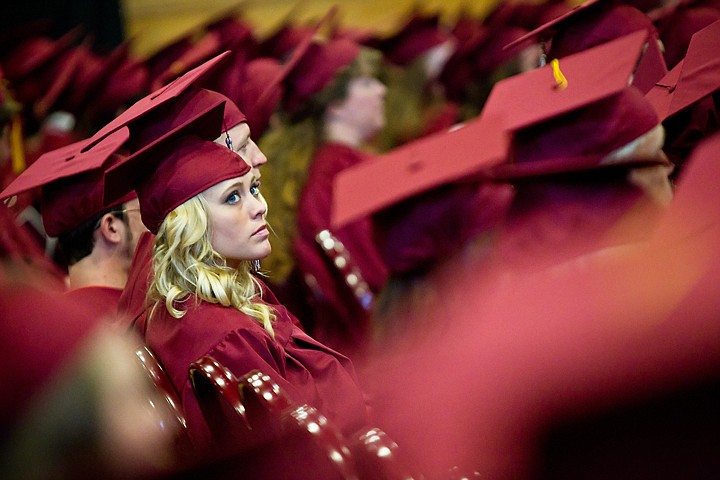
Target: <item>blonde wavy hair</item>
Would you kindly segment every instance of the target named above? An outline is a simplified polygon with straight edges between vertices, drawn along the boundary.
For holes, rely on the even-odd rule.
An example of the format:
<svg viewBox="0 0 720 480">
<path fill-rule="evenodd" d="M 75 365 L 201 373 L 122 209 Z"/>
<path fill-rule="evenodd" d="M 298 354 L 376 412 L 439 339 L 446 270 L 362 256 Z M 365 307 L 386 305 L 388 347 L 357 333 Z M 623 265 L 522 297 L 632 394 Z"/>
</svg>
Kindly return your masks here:
<svg viewBox="0 0 720 480">
<path fill-rule="evenodd" d="M 251 273 L 250 262 L 241 262 L 237 268 L 229 267 L 225 258 L 214 250 L 210 242 L 211 234 L 207 204 L 200 193 L 171 211 L 163 221 L 156 236 L 152 258 L 153 278 L 148 290 L 147 297 L 151 316 L 162 303 L 172 317 L 181 318 L 187 311 L 180 306 L 192 295 L 203 301 L 234 308 L 256 319 L 274 337 L 272 321 L 276 318 L 272 307 L 258 301 L 261 296 L 261 285 Z"/>
</svg>

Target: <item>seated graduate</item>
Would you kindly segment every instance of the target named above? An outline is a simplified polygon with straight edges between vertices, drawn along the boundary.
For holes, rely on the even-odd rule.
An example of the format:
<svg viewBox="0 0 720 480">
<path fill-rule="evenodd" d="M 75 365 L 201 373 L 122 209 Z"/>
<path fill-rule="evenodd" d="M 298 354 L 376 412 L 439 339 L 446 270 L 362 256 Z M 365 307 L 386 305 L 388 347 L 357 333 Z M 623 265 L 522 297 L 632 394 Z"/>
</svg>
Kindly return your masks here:
<svg viewBox="0 0 720 480">
<path fill-rule="evenodd" d="M 40 189 L 41 195 L 40 208 L 45 232 L 51 237 L 57 237 L 67 268 L 67 295 L 95 310 L 97 315 L 115 314 L 122 289 L 125 285 L 138 238 L 145 229 L 139 220 L 137 200 L 133 191 L 105 204 L 103 197 L 103 169 L 119 158 L 113 155 L 128 138 L 126 131 L 118 131 L 101 142 L 91 146 L 84 140 L 44 154 L 22 173 L 0 193 L 0 199 L 9 198 L 24 194 L 34 189 Z"/>
<path fill-rule="evenodd" d="M 212 141 L 214 132 L 204 140 L 185 129 L 159 140 L 141 155 L 134 155 L 106 173 L 106 181 L 117 187 L 120 181 L 137 190 L 143 223 L 156 235 L 152 255 L 152 278 L 147 295 L 150 308 L 136 323 L 145 340 L 164 366 L 180 398 L 186 414 L 190 437 L 200 449 L 212 446 L 212 435 L 202 415 L 189 378 L 189 365 L 204 355 L 212 356 L 239 377 L 256 368 L 270 376 L 295 401 L 314 406 L 347 433 L 362 426 L 367 418 L 366 405 L 351 362 L 347 358 L 312 339 L 300 327 L 298 322 L 253 272 L 253 261 L 266 257 L 271 250 L 266 220 L 267 206 L 260 192 L 260 175 L 236 152 Z M 212 119 L 210 114 L 196 123 L 210 133 L 209 123 L 216 120 L 218 130 L 223 115 Z M 244 137 L 232 140 L 242 145 L 248 142 L 249 132 L 246 128 Z"/>
</svg>

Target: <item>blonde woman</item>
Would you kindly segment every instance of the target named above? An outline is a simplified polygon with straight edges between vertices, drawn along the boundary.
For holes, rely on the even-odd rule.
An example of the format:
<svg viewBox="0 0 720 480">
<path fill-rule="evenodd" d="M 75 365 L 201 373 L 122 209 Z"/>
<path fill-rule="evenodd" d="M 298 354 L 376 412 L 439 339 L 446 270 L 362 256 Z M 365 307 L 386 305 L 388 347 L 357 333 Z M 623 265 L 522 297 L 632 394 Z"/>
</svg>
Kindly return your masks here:
<svg viewBox="0 0 720 480">
<path fill-rule="evenodd" d="M 249 127 L 235 133 L 233 143 L 241 147 L 237 152 L 215 142 L 190 135 L 176 136 L 168 141 L 148 160 L 125 166 L 135 170 L 133 184 L 138 194 L 143 222 L 156 237 L 152 255 L 152 278 L 147 295 L 149 306 L 147 318 L 139 323 L 146 342 L 159 358 L 180 395 L 191 438 L 200 448 L 212 445 L 213 440 L 193 392 L 188 373 L 190 364 L 204 355 L 211 355 L 239 377 L 256 368 L 271 376 L 294 400 L 313 405 L 348 433 L 357 429 L 366 421 L 366 406 L 351 363 L 347 358 L 317 342 L 302 330 L 299 323 L 252 271 L 254 261 L 266 257 L 271 249 L 266 221 L 267 205 L 260 192 L 260 176 L 257 169 L 251 168 L 252 156 L 262 154 L 250 140 Z"/>
</svg>

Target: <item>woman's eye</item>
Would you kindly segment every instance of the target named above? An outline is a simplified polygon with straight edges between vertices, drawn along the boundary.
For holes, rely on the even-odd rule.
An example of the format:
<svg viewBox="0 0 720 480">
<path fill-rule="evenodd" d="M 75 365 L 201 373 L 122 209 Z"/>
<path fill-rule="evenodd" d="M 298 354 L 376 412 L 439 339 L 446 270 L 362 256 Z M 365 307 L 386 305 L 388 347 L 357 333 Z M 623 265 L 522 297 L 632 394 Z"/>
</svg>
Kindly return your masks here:
<svg viewBox="0 0 720 480">
<path fill-rule="evenodd" d="M 235 204 L 239 202 L 240 200 L 240 196 L 238 192 L 237 191 L 233 191 L 233 192 L 229 194 L 225 201 L 225 203 L 230 204 Z"/>
<path fill-rule="evenodd" d="M 255 197 L 259 196 L 260 194 L 260 183 L 258 182 L 253 184 L 252 184 L 250 188 L 250 193 Z"/>
</svg>

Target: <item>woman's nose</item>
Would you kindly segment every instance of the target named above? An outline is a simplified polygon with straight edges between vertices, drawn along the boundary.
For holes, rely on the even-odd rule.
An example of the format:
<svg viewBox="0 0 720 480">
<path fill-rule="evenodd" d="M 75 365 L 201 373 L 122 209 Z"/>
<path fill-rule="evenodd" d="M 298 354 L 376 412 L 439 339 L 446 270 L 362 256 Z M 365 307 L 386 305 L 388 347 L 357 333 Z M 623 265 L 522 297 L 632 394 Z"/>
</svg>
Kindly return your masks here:
<svg viewBox="0 0 720 480">
<path fill-rule="evenodd" d="M 254 217 L 265 215 L 267 211 L 267 204 L 261 194 L 258 196 L 253 198 L 253 202 L 251 206 L 251 215 Z"/>
</svg>

